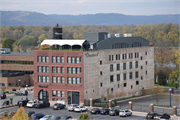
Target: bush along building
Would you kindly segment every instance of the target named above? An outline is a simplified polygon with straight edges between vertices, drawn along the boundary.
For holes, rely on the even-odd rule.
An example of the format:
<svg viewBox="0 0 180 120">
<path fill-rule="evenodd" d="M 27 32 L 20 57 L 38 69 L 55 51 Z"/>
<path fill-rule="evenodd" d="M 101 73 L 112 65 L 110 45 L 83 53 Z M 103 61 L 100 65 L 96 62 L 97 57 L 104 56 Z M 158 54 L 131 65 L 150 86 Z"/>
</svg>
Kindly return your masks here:
<svg viewBox="0 0 180 120">
<path fill-rule="evenodd" d="M 116 94 L 120 92 L 128 93 L 136 93 L 143 89 L 147 89 L 154 85 L 154 47 L 149 47 L 149 41 L 141 37 L 133 37 L 130 35 L 114 34 L 114 35 L 104 32 L 102 33 L 84 33 L 84 40 L 75 40 L 55 39 L 59 37 L 54 37 L 54 39 L 48 39 L 44 40 L 41 44 L 41 50 L 35 50 L 34 53 L 34 99 L 38 100 L 42 99 L 46 99 L 50 101 L 65 100 L 67 104 L 77 103 L 78 104 L 84 104 L 85 100 L 101 98 L 101 95 L 107 96 L 109 94 Z M 55 31 L 55 35 L 63 35 Z M 58 29 L 56 26 L 56 30 Z"/>
</svg>

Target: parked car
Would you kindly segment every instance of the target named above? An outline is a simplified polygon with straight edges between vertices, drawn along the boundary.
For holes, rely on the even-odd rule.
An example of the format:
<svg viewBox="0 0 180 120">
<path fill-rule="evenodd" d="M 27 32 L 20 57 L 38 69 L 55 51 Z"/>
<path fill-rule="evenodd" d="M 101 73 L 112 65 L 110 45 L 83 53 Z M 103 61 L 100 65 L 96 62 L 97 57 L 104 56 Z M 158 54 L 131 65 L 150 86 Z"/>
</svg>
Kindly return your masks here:
<svg viewBox="0 0 180 120">
<path fill-rule="evenodd" d="M 27 105 L 25 106 L 30 107 L 34 107 L 34 104 L 38 102 L 34 101 L 28 101 Z"/>
<path fill-rule="evenodd" d="M 34 103 L 34 107 L 36 108 L 40 108 L 49 107 L 50 105 L 49 101 L 43 100 L 41 101 L 36 102 L 38 103 Z"/>
<path fill-rule="evenodd" d="M 55 117 L 52 117 L 47 120 L 60 120 L 62 118 L 59 116 Z"/>
<path fill-rule="evenodd" d="M 26 106 L 29 101 L 30 100 L 19 100 L 17 103 L 17 104 L 20 108 L 21 106 L 26 107 Z"/>
<path fill-rule="evenodd" d="M 64 115 L 66 116 L 62 116 L 60 120 L 68 120 L 73 118 L 70 116 Z"/>
<path fill-rule="evenodd" d="M 88 110 L 87 107 L 83 106 L 79 106 L 75 107 L 74 111 L 78 112 L 87 111 Z"/>
<path fill-rule="evenodd" d="M 65 108 L 65 105 L 64 105 L 60 103 L 55 103 L 53 106 L 54 111 L 55 110 L 59 109 L 57 110 Z"/>
<path fill-rule="evenodd" d="M 119 115 L 119 112 L 121 112 L 117 109 L 112 109 L 109 111 L 109 115 L 112 116 L 113 115 L 114 116 Z"/>
<path fill-rule="evenodd" d="M 28 117 L 29 117 L 36 112 L 32 111 L 26 111 L 27 115 L 28 113 Z"/>
<path fill-rule="evenodd" d="M 123 116 L 127 116 L 125 117 L 130 116 L 132 115 L 132 112 L 128 110 L 121 110 L 119 113 L 120 117 Z"/>
<path fill-rule="evenodd" d="M 150 112 L 146 115 L 146 119 L 155 119 L 153 118 L 157 116 L 157 113 L 151 112 Z"/>
<path fill-rule="evenodd" d="M 33 114 L 32 114 L 30 118 L 33 119 L 39 119 L 45 116 L 43 115 L 45 114 L 39 113 L 35 113 Z"/>
<path fill-rule="evenodd" d="M 17 91 L 13 94 L 18 95 L 27 95 L 28 93 L 28 91 L 26 90 L 19 90 L 21 91 Z"/>
<path fill-rule="evenodd" d="M 99 108 L 95 108 L 89 111 L 91 112 L 89 113 L 94 114 L 99 114 L 100 113 L 100 109 Z"/>
<path fill-rule="evenodd" d="M 47 120 L 52 117 L 54 117 L 54 115 L 46 115 L 41 118 L 39 119 L 42 120 Z"/>
<path fill-rule="evenodd" d="M 75 107 L 79 106 L 77 105 L 79 104 L 70 104 L 67 109 L 69 110 L 67 111 L 74 111 Z"/>
<path fill-rule="evenodd" d="M 6 94 L 4 93 L 2 94 L 1 95 L 1 99 L 5 99 L 6 98 Z"/>
<path fill-rule="evenodd" d="M 12 88 L 12 91 L 16 91 L 16 89 L 14 88 Z"/>
<path fill-rule="evenodd" d="M 154 117 L 154 118 L 159 120 L 164 119 L 170 119 L 170 115 L 169 115 L 165 113 L 158 113 L 157 116 Z"/>
<path fill-rule="evenodd" d="M 105 115 L 109 114 L 109 109 L 108 108 L 104 108 L 100 110 L 101 112 L 101 114 L 105 114 Z"/>
</svg>

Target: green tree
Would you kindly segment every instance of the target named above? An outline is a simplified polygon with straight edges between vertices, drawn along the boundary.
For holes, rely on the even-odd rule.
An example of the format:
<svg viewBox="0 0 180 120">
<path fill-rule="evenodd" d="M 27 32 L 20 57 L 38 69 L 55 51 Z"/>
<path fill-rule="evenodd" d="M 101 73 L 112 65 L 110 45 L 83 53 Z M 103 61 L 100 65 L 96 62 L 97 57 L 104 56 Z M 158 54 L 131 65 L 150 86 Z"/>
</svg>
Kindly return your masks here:
<svg viewBox="0 0 180 120">
<path fill-rule="evenodd" d="M 13 51 L 13 47 L 12 46 L 15 41 L 16 43 L 16 40 L 15 39 L 7 38 L 3 43 L 3 48 L 10 48 L 11 50 L 12 51 Z"/>
<path fill-rule="evenodd" d="M 28 120 L 29 119 L 28 115 L 25 111 L 24 107 L 20 107 L 17 111 L 13 118 L 11 119 L 14 120 Z"/>
<path fill-rule="evenodd" d="M 25 36 L 20 39 L 19 42 L 20 43 L 23 50 L 26 50 L 27 48 L 27 46 L 33 46 L 35 41 L 34 38 L 34 36 L 25 35 Z"/>
<path fill-rule="evenodd" d="M 161 69 L 160 72 L 158 74 L 158 84 L 161 85 L 167 85 L 166 81 L 166 77 L 164 73 L 163 73 Z"/>
<path fill-rule="evenodd" d="M 38 45 L 39 46 L 35 47 L 39 49 L 41 44 L 43 41 L 43 40 L 47 39 L 46 38 L 44 34 L 41 34 L 38 38 L 38 42 L 37 40 Z"/>
<path fill-rule="evenodd" d="M 13 52 L 20 52 L 21 50 L 21 46 L 18 42 L 14 42 L 12 46 L 13 48 Z"/>
<path fill-rule="evenodd" d="M 162 99 L 165 99 L 167 96 L 168 95 L 168 91 L 163 88 L 162 86 L 155 86 L 150 88 L 150 93 L 152 94 L 151 98 L 156 100 L 158 106 L 158 102 Z"/>
</svg>

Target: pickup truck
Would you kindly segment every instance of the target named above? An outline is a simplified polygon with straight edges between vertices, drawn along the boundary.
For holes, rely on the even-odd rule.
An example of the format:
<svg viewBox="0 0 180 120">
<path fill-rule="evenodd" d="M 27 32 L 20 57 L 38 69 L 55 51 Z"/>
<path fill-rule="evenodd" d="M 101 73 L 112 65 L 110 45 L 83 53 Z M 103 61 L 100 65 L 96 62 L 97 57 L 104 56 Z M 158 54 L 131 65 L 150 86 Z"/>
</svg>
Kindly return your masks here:
<svg viewBox="0 0 180 120">
<path fill-rule="evenodd" d="M 39 101 L 36 103 L 34 105 L 35 108 L 40 108 L 49 107 L 50 105 L 50 103 L 48 101 L 44 100 L 40 101 Z"/>
</svg>

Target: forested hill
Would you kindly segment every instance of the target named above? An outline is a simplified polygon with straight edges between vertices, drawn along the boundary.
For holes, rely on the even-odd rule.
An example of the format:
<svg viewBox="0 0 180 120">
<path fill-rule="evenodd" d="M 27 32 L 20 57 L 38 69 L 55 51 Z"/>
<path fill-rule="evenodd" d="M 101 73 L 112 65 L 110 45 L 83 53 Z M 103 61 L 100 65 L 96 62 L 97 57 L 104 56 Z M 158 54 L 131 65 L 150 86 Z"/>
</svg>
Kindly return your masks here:
<svg viewBox="0 0 180 120">
<path fill-rule="evenodd" d="M 31 26 L 43 26 L 41 25 L 47 26 L 51 26 L 56 24 L 57 23 L 58 23 L 63 26 L 76 25 L 126 25 L 124 24 L 128 25 L 132 24 L 136 25 L 141 24 L 150 24 L 167 23 L 171 22 L 175 24 L 178 24 L 179 22 L 179 14 L 169 15 L 159 15 L 145 16 L 141 16 L 135 15 L 137 16 L 130 15 L 126 15 L 114 13 L 106 13 L 108 14 L 102 13 L 95 14 L 77 15 L 56 15 L 58 14 L 46 15 L 41 13 L 24 11 L 0 11 L 1 13 L 1 26 L 14 26 L 18 25 Z"/>
</svg>

